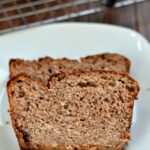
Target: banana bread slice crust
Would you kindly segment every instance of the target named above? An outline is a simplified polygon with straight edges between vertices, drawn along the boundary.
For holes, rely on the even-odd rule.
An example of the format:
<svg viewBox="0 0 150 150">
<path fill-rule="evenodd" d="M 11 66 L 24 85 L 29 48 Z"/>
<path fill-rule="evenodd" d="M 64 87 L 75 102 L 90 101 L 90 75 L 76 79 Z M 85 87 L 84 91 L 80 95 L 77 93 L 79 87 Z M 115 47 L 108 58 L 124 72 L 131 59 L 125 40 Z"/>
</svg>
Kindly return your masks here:
<svg viewBox="0 0 150 150">
<path fill-rule="evenodd" d="M 108 71 L 92 71 L 88 72 L 64 73 L 51 77 L 50 81 L 49 88 L 41 83 L 40 81 L 34 81 L 24 74 L 11 79 L 8 83 L 7 88 L 9 98 L 11 115 L 14 128 L 21 148 L 24 149 L 47 150 L 56 149 L 95 149 L 108 150 L 106 149 L 121 150 L 127 144 L 130 138 L 130 128 L 131 124 L 134 99 L 138 92 L 139 87 L 136 81 L 126 75 Z"/>
</svg>

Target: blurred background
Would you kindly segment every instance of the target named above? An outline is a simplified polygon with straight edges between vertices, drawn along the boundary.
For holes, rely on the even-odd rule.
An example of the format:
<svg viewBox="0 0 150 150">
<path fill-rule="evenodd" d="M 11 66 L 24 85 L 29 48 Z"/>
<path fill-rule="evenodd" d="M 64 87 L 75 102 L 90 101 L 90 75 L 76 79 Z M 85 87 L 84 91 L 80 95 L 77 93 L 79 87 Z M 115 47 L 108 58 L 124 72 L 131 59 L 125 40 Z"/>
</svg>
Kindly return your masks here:
<svg viewBox="0 0 150 150">
<path fill-rule="evenodd" d="M 92 22 L 105 23 L 119 25 L 131 28 L 138 31 L 142 34 L 150 41 L 150 0 L 0 0 L 0 34 L 5 34 L 9 32 L 12 32 L 41 25 L 54 23 L 57 22 Z"/>
</svg>

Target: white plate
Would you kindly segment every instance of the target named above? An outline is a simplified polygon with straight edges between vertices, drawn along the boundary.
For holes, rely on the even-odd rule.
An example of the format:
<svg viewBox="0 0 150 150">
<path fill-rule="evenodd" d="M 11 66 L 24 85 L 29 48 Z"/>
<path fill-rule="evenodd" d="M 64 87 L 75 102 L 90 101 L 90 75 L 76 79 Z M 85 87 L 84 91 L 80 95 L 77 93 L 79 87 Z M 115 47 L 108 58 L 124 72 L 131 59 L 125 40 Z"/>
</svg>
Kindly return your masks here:
<svg viewBox="0 0 150 150">
<path fill-rule="evenodd" d="M 19 57 L 27 59 L 31 59 L 36 58 L 43 56 L 48 55 L 55 57 L 64 57 L 77 58 L 91 54 L 106 52 L 115 52 L 120 53 L 126 56 L 131 59 L 132 63 L 131 72 L 131 76 L 135 78 L 139 82 L 141 89 L 138 97 L 138 101 L 135 102 L 133 122 L 131 131 L 132 133 L 132 137 L 127 150 L 150 150 L 150 141 L 149 143 L 150 135 L 150 45 L 142 36 L 135 32 L 131 30 L 120 27 L 113 26 L 109 25 L 100 24 L 74 23 L 63 23 L 59 24 L 56 24 L 39 27 L 5 35 L 0 37 L 0 101 L 0 150 L 15 150 L 19 149 L 17 141 L 14 132 L 10 123 L 6 125 L 6 121 L 11 122 L 9 114 L 7 111 L 9 107 L 5 87 L 6 82 L 8 79 L 8 62 L 10 58 L 15 57 Z"/>
</svg>

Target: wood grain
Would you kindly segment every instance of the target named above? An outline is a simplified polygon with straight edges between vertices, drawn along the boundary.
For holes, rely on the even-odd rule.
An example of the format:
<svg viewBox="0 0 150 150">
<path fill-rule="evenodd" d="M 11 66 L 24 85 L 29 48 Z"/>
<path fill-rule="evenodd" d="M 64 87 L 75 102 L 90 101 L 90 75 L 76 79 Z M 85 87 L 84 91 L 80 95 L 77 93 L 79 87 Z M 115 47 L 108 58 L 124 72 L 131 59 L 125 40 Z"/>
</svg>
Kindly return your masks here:
<svg viewBox="0 0 150 150">
<path fill-rule="evenodd" d="M 137 21 L 137 30 L 142 34 L 150 41 L 150 1 L 146 1 L 146 2 L 138 4 L 135 5 Z"/>
<path fill-rule="evenodd" d="M 118 8 L 109 8 L 101 12 L 96 12 L 93 14 L 84 16 L 80 16 L 76 18 L 67 20 L 68 22 L 70 21 L 83 22 L 92 22 L 105 23 L 117 25 L 127 27 L 135 30 L 141 33 L 142 34 L 150 41 L 150 0 L 146 0 L 148 1 L 141 2 L 134 4 Z M 81 5 L 77 9 L 74 5 L 74 7 L 68 7 L 64 12 L 63 8 L 62 10 L 58 10 L 54 12 L 48 12 L 41 14 L 37 16 L 35 15 L 23 18 L 26 20 L 20 19 L 15 19 L 8 23 L 9 22 L 1 22 L 0 25 L 0 30 L 8 28 L 13 25 L 14 27 L 28 23 L 35 22 L 41 20 L 43 20 L 55 17 L 62 15 L 68 15 L 73 12 L 76 12 L 81 10 L 85 10 L 91 8 L 93 8 L 99 4 L 96 3 L 88 3 L 90 4 Z M 40 9 L 42 7 L 46 8 L 44 7 L 56 6 L 57 4 L 56 2 L 52 2 L 45 5 L 39 5 L 34 8 L 36 10 L 32 10 L 32 8 L 22 9 L 20 11 L 24 13 L 24 12 L 33 11 Z M 4 14 L 0 13 L 0 18 L 2 18 L 6 16 L 10 16 L 12 15 L 19 14 L 19 10 L 14 11 L 10 12 Z M 59 0 L 60 3 L 65 3 L 69 0 Z M 25 4 L 26 0 L 18 0 L 18 2 L 21 2 Z M 2 9 L 9 6 L 0 6 L 0 9 Z"/>
<path fill-rule="evenodd" d="M 74 19 L 76 21 L 94 22 L 99 22 L 111 24 L 127 27 L 135 30 L 139 32 L 143 35 L 150 41 L 150 1 L 144 1 L 146 2 L 142 2 L 135 4 L 131 5 L 122 7 L 120 8 L 109 8 L 109 9 L 102 12 L 91 15 L 86 16 L 78 18 Z M 86 20 L 85 18 L 86 17 Z"/>
</svg>

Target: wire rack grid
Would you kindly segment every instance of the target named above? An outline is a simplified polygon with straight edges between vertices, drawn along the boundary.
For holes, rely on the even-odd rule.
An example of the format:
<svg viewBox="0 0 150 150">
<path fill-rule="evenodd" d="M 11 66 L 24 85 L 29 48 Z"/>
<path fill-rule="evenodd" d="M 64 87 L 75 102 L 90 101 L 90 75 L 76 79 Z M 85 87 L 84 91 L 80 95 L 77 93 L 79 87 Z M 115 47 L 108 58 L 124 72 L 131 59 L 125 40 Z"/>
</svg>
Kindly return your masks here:
<svg viewBox="0 0 150 150">
<path fill-rule="evenodd" d="M 88 15 L 103 11 L 104 10 L 109 8 L 101 3 L 104 0 L 0 0 L 0 34 L 4 34 L 5 33 L 22 29 L 50 23 L 63 21 L 75 18 L 82 16 Z M 113 7 L 121 7 L 135 3 L 137 3 L 145 0 L 116 0 L 116 2 Z"/>
</svg>

